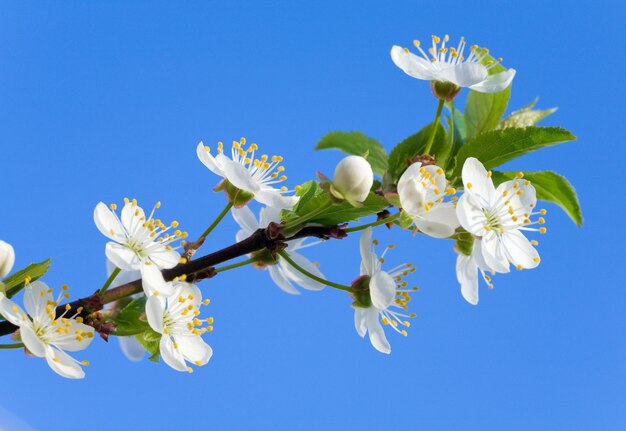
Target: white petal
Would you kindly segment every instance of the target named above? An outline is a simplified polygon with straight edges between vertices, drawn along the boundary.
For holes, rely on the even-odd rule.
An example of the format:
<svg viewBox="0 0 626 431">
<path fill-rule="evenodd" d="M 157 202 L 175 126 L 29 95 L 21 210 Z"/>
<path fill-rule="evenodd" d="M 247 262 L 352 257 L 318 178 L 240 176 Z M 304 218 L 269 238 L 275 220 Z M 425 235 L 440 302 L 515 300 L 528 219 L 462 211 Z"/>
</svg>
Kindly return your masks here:
<svg viewBox="0 0 626 431">
<path fill-rule="evenodd" d="M 48 346 L 46 350 L 45 356 L 48 364 L 55 372 L 63 377 L 75 379 L 79 379 L 84 378 L 85 374 L 82 368 L 74 359 L 64 352 Z"/>
<path fill-rule="evenodd" d="M 94 222 L 101 233 L 111 240 L 118 241 L 125 237 L 123 228 L 118 219 L 109 208 L 103 202 L 99 202 L 95 208 L 94 213 Z"/>
<path fill-rule="evenodd" d="M 246 235 L 246 237 L 251 235 L 259 228 L 259 224 L 256 218 L 248 206 L 245 206 L 240 208 L 232 208 L 231 213 L 233 217 L 237 223 L 241 228 Z"/>
<path fill-rule="evenodd" d="M 393 46 L 391 50 L 391 57 L 395 65 L 401 69 L 407 74 L 415 78 L 423 80 L 430 80 L 435 79 L 436 75 L 431 64 L 423 58 L 419 57 L 412 53 L 407 53 L 401 46 Z"/>
<path fill-rule="evenodd" d="M 116 277 L 111 284 L 109 288 L 114 288 L 141 278 L 141 274 L 139 270 L 122 270 Z M 106 259 L 106 263 L 107 275 L 110 276 L 113 271 L 116 267 L 109 259 Z"/>
<path fill-rule="evenodd" d="M 223 169 L 227 179 L 237 188 L 254 193 L 260 189 L 259 185 L 253 180 L 248 170 L 241 164 L 233 161 L 224 157 L 222 160 L 223 162 Z"/>
<path fill-rule="evenodd" d="M 461 87 L 470 87 L 483 82 L 488 78 L 488 72 L 485 66 L 484 66 L 479 63 L 462 62 L 454 66 L 444 68 L 440 73 L 440 78 L 444 78 L 441 80 L 449 81 Z"/>
<path fill-rule="evenodd" d="M 136 254 L 131 250 L 129 248 L 114 242 L 107 242 L 105 249 L 105 255 L 115 266 L 123 270 L 136 270 L 140 267 L 140 262 Z"/>
<path fill-rule="evenodd" d="M 244 240 L 250 236 L 247 231 L 243 230 L 239 230 L 236 234 L 236 241 L 239 242 L 243 241 Z"/>
<path fill-rule="evenodd" d="M 4 294 L 0 292 L 0 314 L 7 320 L 13 324 L 19 326 L 24 323 L 23 317 L 26 316 L 23 310 L 14 302 L 7 298 Z M 27 321 L 30 322 L 30 320 Z"/>
<path fill-rule="evenodd" d="M 162 336 L 160 342 L 160 350 L 161 356 L 166 363 L 168 365 L 174 369 L 180 371 L 187 371 L 187 366 L 183 356 L 179 349 L 174 348 L 174 345 L 172 341 L 169 336 Z"/>
<path fill-rule="evenodd" d="M 537 251 L 523 234 L 517 230 L 505 232 L 502 236 L 502 242 L 508 258 L 513 265 L 528 269 L 534 268 L 539 265 L 539 255 Z"/>
<path fill-rule="evenodd" d="M 370 275 L 374 273 L 379 267 L 379 262 L 378 258 L 374 252 L 373 247 L 372 239 L 373 231 L 371 227 L 369 227 L 363 231 L 360 240 L 360 253 L 362 258 L 361 265 L 361 275 Z"/>
<path fill-rule="evenodd" d="M 181 255 L 177 251 L 173 250 L 169 250 L 164 247 L 159 247 L 149 253 L 149 259 L 160 269 L 168 269 L 172 268 L 176 266 L 180 263 Z"/>
<path fill-rule="evenodd" d="M 201 141 L 197 147 L 197 153 L 198 157 L 203 164 L 210 170 L 214 173 L 219 176 L 224 177 L 225 175 L 218 160 L 217 160 L 208 152 L 206 150 L 203 143 Z"/>
<path fill-rule="evenodd" d="M 129 336 L 123 336 L 121 337 L 117 337 L 119 341 L 120 347 L 123 353 L 126 358 L 133 362 L 138 362 L 142 360 L 145 356 L 145 351 L 143 347 L 139 341 L 135 337 Z"/>
<path fill-rule="evenodd" d="M 456 268 L 456 277 L 461 286 L 461 292 L 466 301 L 473 305 L 478 304 L 478 268 L 472 257 L 461 254 L 457 255 Z"/>
<path fill-rule="evenodd" d="M 172 295 L 173 291 L 172 285 L 164 280 L 163 276 L 156 265 L 142 264 L 141 267 L 142 283 L 144 292 L 149 296 L 156 292 L 167 296 Z"/>
<path fill-rule="evenodd" d="M 272 265 L 267 268 L 271 278 L 277 286 L 287 293 L 296 295 L 300 293 L 291 283 L 283 273 L 279 270 L 278 265 Z"/>
<path fill-rule="evenodd" d="M 269 187 L 263 187 L 255 192 L 254 199 L 260 203 L 264 205 L 278 209 L 290 209 L 294 206 L 297 201 L 297 197 L 293 196 L 283 196 L 280 190 Z"/>
<path fill-rule="evenodd" d="M 418 215 L 424 212 L 424 206 L 426 203 L 426 190 L 419 180 L 422 176 L 420 171 L 421 167 L 421 163 L 415 163 L 408 167 L 399 180 L 397 188 L 400 201 L 403 209 L 410 215 Z"/>
<path fill-rule="evenodd" d="M 188 336 L 182 336 L 174 338 L 178 348 L 185 358 L 190 361 L 199 366 L 204 365 L 209 361 L 213 353 L 212 349 L 200 336 L 194 335 L 190 335 Z"/>
<path fill-rule="evenodd" d="M 53 301 L 51 290 L 45 282 L 35 281 L 26 286 L 23 299 L 25 308 L 27 312 L 32 318 L 35 321 L 46 326 L 51 320 L 46 310 L 46 307 L 49 301 Z"/>
<path fill-rule="evenodd" d="M 474 235 L 481 236 L 486 232 L 484 228 L 486 221 L 486 217 L 481 204 L 476 196 L 466 192 L 461 197 L 457 202 L 456 211 L 456 215 L 462 227 Z"/>
<path fill-rule="evenodd" d="M 381 353 L 389 354 L 391 351 L 391 347 L 387 340 L 382 326 L 378 317 L 378 311 L 372 307 L 371 307 L 366 310 L 366 324 L 372 346 Z"/>
<path fill-rule="evenodd" d="M 34 332 L 30 325 L 22 325 L 20 328 L 20 334 L 22 341 L 28 350 L 34 355 L 40 357 L 46 356 L 46 347 L 36 334 Z"/>
<path fill-rule="evenodd" d="M 261 209 L 260 214 L 260 221 L 258 227 L 265 228 L 272 222 L 276 223 L 280 223 L 281 220 L 280 215 L 282 208 L 269 206 Z"/>
<path fill-rule="evenodd" d="M 419 218 L 414 219 L 415 224 L 421 232 L 436 238 L 446 238 L 452 235 L 460 224 L 456 214 L 456 210 L 452 203 L 442 203 L 437 204 L 428 211 L 423 212 Z"/>
<path fill-rule="evenodd" d="M 126 229 L 130 236 L 135 236 L 136 229 L 143 226 L 143 221 L 141 221 L 141 217 L 145 219 L 145 214 L 142 208 L 130 202 L 125 204 L 121 212 L 121 221 L 123 225 Z"/>
<path fill-rule="evenodd" d="M 355 312 L 354 317 L 355 328 L 358 334 L 363 338 L 366 333 L 367 329 L 366 322 L 366 309 L 359 307 L 354 308 Z"/>
<path fill-rule="evenodd" d="M 511 83 L 516 73 L 515 69 L 508 69 L 507 71 L 501 72 L 490 76 L 484 81 L 470 87 L 472 90 L 483 93 L 493 93 L 501 91 L 507 88 Z"/>
<path fill-rule="evenodd" d="M 481 245 L 482 255 L 487 266 L 497 272 L 504 273 L 510 272 L 510 266 L 503 246 L 497 235 L 492 231 L 482 237 Z"/>
<path fill-rule="evenodd" d="M 0 240 L 0 278 L 6 277 L 10 272 L 13 267 L 15 259 L 15 253 L 13 247 L 9 244 L 5 242 Z"/>
<path fill-rule="evenodd" d="M 306 276 L 293 267 L 283 259 L 279 259 L 279 269 L 287 278 L 308 290 L 321 290 L 326 286 Z M 320 278 L 325 278 L 319 270 L 315 264 L 299 253 L 293 252 L 289 252 L 289 256 L 300 266 L 307 271 Z"/>
<path fill-rule="evenodd" d="M 491 178 L 481 162 L 477 159 L 469 156 L 464 163 L 462 171 L 462 176 L 465 192 L 476 196 L 483 207 L 487 207 L 492 200 L 495 193 L 495 189 Z"/>
<path fill-rule="evenodd" d="M 66 334 L 55 333 L 50 335 L 50 343 L 63 350 L 72 351 L 78 351 L 86 349 L 93 340 L 93 336 L 83 336 L 80 342 L 77 338 L 77 331 L 81 331 L 83 334 L 94 333 L 94 328 L 79 322 L 73 319 L 68 319 L 66 324 L 64 325 L 70 332 Z M 56 327 L 51 327 L 52 331 Z"/>
<path fill-rule="evenodd" d="M 371 276 L 369 286 L 371 299 L 374 306 L 375 307 L 382 310 L 386 309 L 393 304 L 396 293 L 396 283 L 392 277 L 385 271 L 378 271 Z"/>
<path fill-rule="evenodd" d="M 156 333 L 163 334 L 163 321 L 164 311 L 163 302 L 156 296 L 151 296 L 147 298 L 145 309 L 147 319 L 150 326 Z"/>
</svg>

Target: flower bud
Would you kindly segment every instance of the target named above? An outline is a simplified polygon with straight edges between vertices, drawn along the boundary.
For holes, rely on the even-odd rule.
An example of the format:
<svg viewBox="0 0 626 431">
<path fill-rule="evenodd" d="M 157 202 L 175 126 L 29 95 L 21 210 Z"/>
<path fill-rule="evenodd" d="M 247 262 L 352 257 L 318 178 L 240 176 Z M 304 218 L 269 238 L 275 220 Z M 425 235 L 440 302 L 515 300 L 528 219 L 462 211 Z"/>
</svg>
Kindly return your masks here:
<svg viewBox="0 0 626 431">
<path fill-rule="evenodd" d="M 5 242 L 0 240 L 0 278 L 6 277 L 11 270 L 13 266 L 15 258 L 14 250 L 12 246 Z"/>
<path fill-rule="evenodd" d="M 373 184 L 373 172 L 371 167 L 364 157 L 351 155 L 346 157 L 340 161 L 335 170 L 333 184 L 335 190 L 341 194 L 345 200 L 361 203 L 366 199 Z"/>
</svg>

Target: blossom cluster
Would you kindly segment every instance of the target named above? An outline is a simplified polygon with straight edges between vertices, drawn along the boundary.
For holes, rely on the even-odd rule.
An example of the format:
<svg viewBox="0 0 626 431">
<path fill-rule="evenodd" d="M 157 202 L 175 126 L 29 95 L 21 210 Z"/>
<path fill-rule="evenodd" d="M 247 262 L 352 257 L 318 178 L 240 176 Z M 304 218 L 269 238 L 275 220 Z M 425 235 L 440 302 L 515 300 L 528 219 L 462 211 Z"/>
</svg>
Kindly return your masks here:
<svg viewBox="0 0 626 431">
<path fill-rule="evenodd" d="M 100 290 L 90 298 L 62 305 L 69 296 L 66 285 L 56 298 L 46 283 L 26 277 L 9 276 L 16 258 L 12 246 L 0 240 L 0 277 L 3 281 L 0 297 L 0 314 L 17 329 L 14 336 L 29 354 L 46 359 L 49 366 L 62 377 L 83 378 L 85 361 L 78 361 L 66 353 L 87 349 L 97 332 L 104 338 L 118 335 L 125 355 L 133 360 L 140 360 L 146 351 L 177 371 L 192 372 L 191 365 L 202 366 L 208 363 L 214 352 L 202 337 L 213 330 L 213 317 L 201 317 L 201 306 L 210 304 L 195 282 L 247 264 L 265 272 L 282 291 L 297 296 L 302 288 L 314 292 L 329 286 L 349 293 L 357 335 L 368 338 L 377 351 L 389 354 L 392 348 L 384 328 L 406 337 L 416 313 L 408 309 L 412 294 L 419 289 L 408 285 L 407 277 L 417 271 L 411 263 L 402 263 L 390 269 L 383 269 L 391 244 L 378 256 L 374 237 L 377 227 L 398 227 L 412 233 L 455 242 L 456 274 L 462 296 L 469 304 L 478 304 L 480 279 L 491 289 L 494 275 L 509 273 L 512 266 L 519 270 L 536 268 L 540 262 L 536 240 L 525 237 L 529 233 L 545 233 L 545 210 L 537 208 L 537 190 L 523 173 L 493 173 L 493 159 L 476 157 L 468 150 L 462 159 L 454 135 L 454 109 L 447 132 L 438 121 L 445 103 L 451 104 L 464 86 L 477 93 L 500 93 L 509 87 L 516 73 L 491 57 L 488 50 L 472 45 L 466 58 L 466 43 L 463 37 L 456 47 L 448 47 L 449 37 L 432 36 L 432 46 L 425 51 L 418 40 L 413 42 L 421 56 L 395 45 L 391 50 L 391 59 L 403 71 L 414 78 L 430 81 L 432 90 L 439 103 L 436 120 L 416 136 L 422 140 L 411 148 L 398 146 L 395 166 L 384 150 L 351 135 L 348 145 L 340 139 L 329 147 L 349 153 L 336 166 L 332 180 L 318 173 L 319 180 L 287 188 L 282 156 L 260 154 L 258 145 L 243 138 L 232 142 L 229 152 L 219 141 L 214 152 L 201 141 L 195 149 L 200 162 L 220 179 L 213 190 L 224 193 L 227 203 L 219 217 L 193 242 L 176 221 L 165 223 L 154 215 L 161 205 L 158 201 L 147 215 L 135 199 L 125 198 L 119 214 L 117 204 L 97 203 L 92 217 L 98 230 L 108 239 L 104 250 L 110 275 Z M 266 244 L 235 256 L 248 258 L 227 266 L 186 270 L 209 234 L 229 212 L 240 228 L 234 237 L 239 245 L 261 232 Z M 346 285 L 330 281 L 302 251 L 333 238 L 341 238 L 360 231 L 359 249 L 362 262 Z M 10 298 L 24 287 L 24 310 Z M 262 206 L 258 219 L 248 204 L 253 200 Z M 360 225 L 350 224 L 371 215 L 376 220 Z M 441 128 L 447 137 L 433 145 Z M 107 293 L 124 289 L 123 299 Z M 317 228 L 316 235 L 306 233 Z"/>
</svg>

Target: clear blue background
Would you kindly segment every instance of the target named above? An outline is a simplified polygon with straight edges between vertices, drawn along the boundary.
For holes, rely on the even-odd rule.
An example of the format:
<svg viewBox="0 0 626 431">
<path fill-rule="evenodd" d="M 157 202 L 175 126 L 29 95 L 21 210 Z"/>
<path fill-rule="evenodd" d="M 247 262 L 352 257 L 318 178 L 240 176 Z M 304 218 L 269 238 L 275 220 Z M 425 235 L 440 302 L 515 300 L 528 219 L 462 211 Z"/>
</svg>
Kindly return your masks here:
<svg viewBox="0 0 626 431">
<path fill-rule="evenodd" d="M 379 354 L 355 333 L 349 297 L 331 289 L 289 297 L 272 284 L 267 274 L 248 269 L 227 273 L 200 285 L 212 301 L 216 330 L 206 338 L 216 351 L 209 365 L 189 375 L 152 362 L 130 363 L 122 355 L 115 340 L 107 344 L 99 340 L 77 357 L 91 359 L 85 381 L 67 381 L 54 374 L 42 360 L 24 358 L 22 351 L 2 351 L 1 423 L 16 430 L 18 418 L 38 430 L 73 429 L 84 423 L 92 430 L 191 427 L 202 429 L 305 429 L 622 430 L 626 427 L 625 301 L 623 259 L 624 63 L 624 5 L 618 2 L 538 1 L 515 2 L 489 1 L 463 2 L 160 2 L 88 1 L 46 2 L 4 1 L 0 6 L 0 163 L 2 199 L 0 237 L 16 246 L 18 267 L 53 256 L 54 264 L 46 279 L 53 287 L 68 282 L 75 297 L 90 293 L 104 282 L 104 239 L 92 223 L 92 210 L 98 201 L 120 202 L 124 196 L 135 197 L 147 207 L 162 200 L 161 218 L 178 220 L 193 236 L 201 232 L 223 206 L 223 196 L 210 192 L 217 179 L 196 159 L 195 147 L 200 139 L 211 145 L 245 136 L 268 152 L 284 155 L 290 186 L 312 178 L 317 169 L 331 174 L 340 153 L 312 151 L 317 140 L 330 130 L 362 130 L 389 148 L 433 119 L 435 104 L 426 83 L 407 78 L 389 59 L 390 46 L 445 33 L 485 46 L 518 71 L 510 104 L 515 110 L 540 95 L 539 107 L 560 107 L 544 124 L 561 125 L 576 133 L 578 140 L 511 162 L 510 169 L 552 169 L 567 176 L 577 188 L 585 211 L 585 226 L 580 230 L 557 208 L 549 204 L 548 235 L 539 238 L 542 263 L 538 269 L 497 277 L 493 292 L 482 287 L 480 304 L 474 308 L 462 299 L 455 278 L 452 244 L 395 231 L 376 234 L 383 244 L 396 242 L 389 263 L 412 261 L 419 268 L 412 279 L 422 287 L 411 304 L 417 316 L 406 339 L 391 332 L 392 356 Z M 357 236 L 308 250 L 329 278 L 348 284 L 357 275 L 359 262 Z M 229 218 L 208 241 L 206 251 L 227 245 L 234 240 L 236 225 Z"/>
</svg>

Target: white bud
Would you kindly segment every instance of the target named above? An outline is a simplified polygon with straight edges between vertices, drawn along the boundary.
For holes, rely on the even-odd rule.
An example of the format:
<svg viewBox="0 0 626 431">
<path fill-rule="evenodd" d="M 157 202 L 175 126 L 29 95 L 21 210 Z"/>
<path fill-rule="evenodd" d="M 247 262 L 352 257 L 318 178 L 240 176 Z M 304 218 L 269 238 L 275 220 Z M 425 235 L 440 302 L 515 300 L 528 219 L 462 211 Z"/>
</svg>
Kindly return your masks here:
<svg viewBox="0 0 626 431">
<path fill-rule="evenodd" d="M 5 242 L 0 240 L 0 278 L 4 278 L 11 270 L 13 266 L 15 258 L 14 250 L 12 246 Z"/>
<path fill-rule="evenodd" d="M 333 184 L 334 188 L 347 200 L 361 203 L 366 199 L 373 184 L 373 172 L 371 167 L 365 158 L 358 156 L 352 155 L 346 157 L 338 163 L 335 170 Z"/>
</svg>

